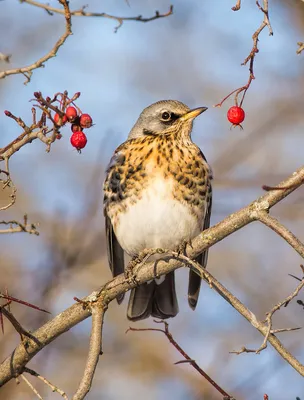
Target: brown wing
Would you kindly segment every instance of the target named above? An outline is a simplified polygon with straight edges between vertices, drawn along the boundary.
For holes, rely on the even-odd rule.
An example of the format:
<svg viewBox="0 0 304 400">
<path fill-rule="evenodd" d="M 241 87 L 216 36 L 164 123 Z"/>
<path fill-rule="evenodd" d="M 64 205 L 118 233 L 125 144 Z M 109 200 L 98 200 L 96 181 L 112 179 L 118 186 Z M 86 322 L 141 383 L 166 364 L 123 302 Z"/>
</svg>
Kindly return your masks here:
<svg viewBox="0 0 304 400">
<path fill-rule="evenodd" d="M 188 302 L 190 307 L 194 310 L 197 304 L 200 290 L 201 282 L 201 277 L 194 272 L 194 271 L 190 269 L 189 273 L 188 296 Z M 210 221 L 212 206 L 212 186 L 211 188 L 212 172 L 210 168 L 210 172 L 208 184 L 208 189 L 206 193 L 207 207 L 203 226 L 203 230 L 208 229 L 210 225 Z M 194 260 L 206 268 L 208 257 L 208 249 L 207 249 Z M 201 151 L 201 155 L 206 163 L 207 162 L 202 152 Z"/>
<path fill-rule="evenodd" d="M 106 240 L 107 248 L 108 260 L 110 268 L 112 272 L 113 277 L 117 276 L 124 272 L 124 252 L 118 241 L 116 237 L 109 217 L 106 214 L 105 219 Z M 119 305 L 123 300 L 124 296 L 123 294 L 116 298 Z"/>
<path fill-rule="evenodd" d="M 106 171 L 107 175 L 104 186 L 104 208 L 105 222 L 106 240 L 108 259 L 109 265 L 112 272 L 113 277 L 114 277 L 124 272 L 124 252 L 117 239 L 115 234 L 111 220 L 107 213 L 107 208 L 112 198 L 117 198 L 121 190 L 120 186 L 120 182 L 118 178 L 113 174 L 115 171 L 115 167 L 121 165 L 124 161 L 124 156 L 120 152 L 116 151 L 109 164 Z M 122 296 L 117 297 L 117 301 L 120 305 L 125 295 L 121 295 Z"/>
</svg>

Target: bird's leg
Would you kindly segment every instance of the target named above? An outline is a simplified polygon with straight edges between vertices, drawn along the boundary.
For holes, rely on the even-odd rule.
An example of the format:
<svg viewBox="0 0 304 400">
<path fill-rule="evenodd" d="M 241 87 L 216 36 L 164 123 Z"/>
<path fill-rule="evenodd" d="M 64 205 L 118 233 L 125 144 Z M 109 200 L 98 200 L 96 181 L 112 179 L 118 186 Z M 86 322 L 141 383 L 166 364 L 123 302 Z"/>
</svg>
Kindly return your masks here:
<svg viewBox="0 0 304 400">
<path fill-rule="evenodd" d="M 169 251 L 164 249 L 159 248 L 155 248 L 153 249 L 146 249 L 141 252 L 137 255 L 132 258 L 128 264 L 125 269 L 125 276 L 127 279 L 137 283 L 136 275 L 138 271 L 152 255 L 157 254 L 163 254 Z M 154 271 L 155 275 L 155 279 L 157 276 L 156 266 Z"/>
<path fill-rule="evenodd" d="M 150 257 L 151 253 L 149 250 L 144 250 L 137 255 L 132 257 L 132 258 L 126 267 L 124 272 L 126 279 L 130 280 L 136 283 L 138 283 L 136 278 L 136 274 L 139 268 L 144 264 L 146 260 Z"/>
</svg>

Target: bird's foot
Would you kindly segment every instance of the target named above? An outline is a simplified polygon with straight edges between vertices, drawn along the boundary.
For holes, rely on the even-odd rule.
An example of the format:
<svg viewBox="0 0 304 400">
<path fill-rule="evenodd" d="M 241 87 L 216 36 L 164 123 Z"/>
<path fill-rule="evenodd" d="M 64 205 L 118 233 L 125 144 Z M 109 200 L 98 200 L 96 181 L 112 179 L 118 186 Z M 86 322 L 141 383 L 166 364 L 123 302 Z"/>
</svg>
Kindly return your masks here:
<svg viewBox="0 0 304 400">
<path fill-rule="evenodd" d="M 138 283 L 136 276 L 138 271 L 146 260 L 147 255 L 147 251 L 142 251 L 142 252 L 132 258 L 126 267 L 124 273 L 127 280 L 136 283 Z"/>
<path fill-rule="evenodd" d="M 186 249 L 188 244 L 191 248 L 192 247 L 192 243 L 191 238 L 189 241 L 185 240 L 184 240 L 177 246 L 176 251 L 178 254 L 179 255 L 183 255 L 187 256 Z"/>
</svg>

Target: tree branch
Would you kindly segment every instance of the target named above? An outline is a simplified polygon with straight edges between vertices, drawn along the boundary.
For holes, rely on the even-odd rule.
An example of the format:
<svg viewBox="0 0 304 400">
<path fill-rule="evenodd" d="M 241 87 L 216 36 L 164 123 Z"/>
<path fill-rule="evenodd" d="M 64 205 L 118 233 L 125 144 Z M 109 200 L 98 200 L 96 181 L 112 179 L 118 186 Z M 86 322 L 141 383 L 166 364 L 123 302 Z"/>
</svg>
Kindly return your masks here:
<svg viewBox="0 0 304 400">
<path fill-rule="evenodd" d="M 19 222 L 15 220 L 7 221 L 0 221 L 0 224 L 7 225 L 11 226 L 9 228 L 0 230 L 0 234 L 13 233 L 22 232 L 26 232 L 30 234 L 39 235 L 39 232 L 38 232 L 35 224 L 29 224 L 28 221 L 27 216 L 25 213 L 23 223 Z M 15 227 L 13 226 L 16 225 Z"/>
<path fill-rule="evenodd" d="M 55 44 L 53 48 L 45 55 L 32 64 L 26 67 L 17 68 L 4 71 L 0 73 L 0 80 L 10 75 L 17 74 L 23 74 L 26 78 L 25 85 L 30 81 L 33 70 L 44 66 L 44 63 L 50 59 L 56 56 L 59 49 L 64 43 L 68 37 L 68 36 L 72 34 L 71 27 L 71 16 L 68 3 L 68 0 L 58 0 L 61 5 L 62 3 L 63 9 L 60 11 L 64 14 L 66 22 L 65 28 L 65 32 L 63 34 Z"/>
<path fill-rule="evenodd" d="M 64 391 L 63 391 L 46 379 L 46 378 L 35 371 L 26 367 L 24 368 L 24 372 L 26 372 L 36 377 L 42 381 L 48 386 L 51 388 L 52 392 L 56 392 L 63 397 L 64 400 L 68 400 L 68 398 Z"/>
<path fill-rule="evenodd" d="M 119 25 L 113 29 L 116 33 L 121 26 L 122 26 L 124 21 L 134 21 L 146 23 L 154 20 L 162 18 L 167 17 L 173 14 L 173 5 L 170 5 L 169 11 L 162 14 L 158 12 L 160 11 L 155 11 L 155 15 L 151 17 L 144 18 L 140 15 L 135 17 L 121 17 L 112 15 L 102 12 L 101 13 L 95 12 L 89 12 L 85 11 L 87 6 L 83 6 L 81 9 L 77 10 L 70 11 L 71 16 L 96 17 L 106 18 L 111 19 L 118 21 Z M 64 14 L 63 10 L 53 7 L 48 4 L 43 4 L 39 2 L 32 0 L 20 0 L 21 3 L 26 3 L 43 9 L 47 11 L 51 16 L 53 13 Z"/>
<path fill-rule="evenodd" d="M 233 213 L 222 221 L 198 235 L 186 249 L 187 256 L 192 259 L 196 257 L 207 249 L 248 224 L 258 219 L 258 213 L 267 211 L 303 184 L 304 180 L 304 166 L 278 185 L 287 189 L 270 191 L 237 212 Z M 19 344 L 10 356 L 0 365 L 0 386 L 22 373 L 25 366 L 39 351 L 60 335 L 91 315 L 90 311 L 78 302 L 32 333 L 36 340 L 29 339 L 26 351 L 23 345 Z M 122 274 L 109 281 L 99 292 L 94 292 L 83 301 L 96 302 L 103 296 L 103 307 L 119 295 L 155 277 L 155 262 L 149 262 L 141 267 L 134 279 L 128 279 Z M 272 345 L 286 361 L 290 363 L 300 374 L 304 375 L 304 367 L 285 349 L 280 341 L 272 333 L 268 338 Z M 252 312 L 245 307 L 231 293 L 230 305 L 239 306 L 239 312 L 265 336 L 267 332 L 267 325 L 259 323 Z M 157 264 L 157 274 L 162 275 L 181 267 L 184 263 L 179 260 L 172 260 L 168 262 L 160 260 Z M 227 294 L 226 290 L 209 272 L 202 269 L 201 273 L 217 290 Z"/>
<path fill-rule="evenodd" d="M 92 325 L 88 356 L 82 379 L 77 390 L 72 399 L 73 400 L 80 400 L 84 399 L 87 394 L 90 390 L 92 383 L 95 371 L 99 358 L 102 353 L 102 329 L 104 316 L 106 309 L 100 300 L 92 306 Z"/>
<path fill-rule="evenodd" d="M 271 216 L 266 212 L 259 212 L 257 218 L 258 220 L 267 226 L 275 232 L 285 240 L 289 245 L 293 247 L 296 252 L 303 258 L 304 258 L 304 244 L 290 231 L 275 218 Z"/>
</svg>

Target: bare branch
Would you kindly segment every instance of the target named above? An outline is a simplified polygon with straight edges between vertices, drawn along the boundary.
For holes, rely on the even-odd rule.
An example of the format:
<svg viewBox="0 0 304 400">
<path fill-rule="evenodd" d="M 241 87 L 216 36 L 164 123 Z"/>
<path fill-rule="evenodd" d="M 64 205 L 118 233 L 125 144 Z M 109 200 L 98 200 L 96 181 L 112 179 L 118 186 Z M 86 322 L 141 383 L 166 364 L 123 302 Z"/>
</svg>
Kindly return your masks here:
<svg viewBox="0 0 304 400">
<path fill-rule="evenodd" d="M 73 400 L 80 400 L 84 399 L 87 394 L 90 390 L 92 383 L 95 371 L 99 358 L 102 353 L 102 330 L 104 315 L 106 308 L 101 302 L 93 304 L 91 308 L 92 316 L 92 325 L 88 356 L 82 379 L 77 390 L 72 399 Z"/>
<path fill-rule="evenodd" d="M 189 259 L 193 259 L 207 249 L 243 227 L 257 220 L 257 212 L 267 211 L 303 184 L 304 180 L 304 166 L 278 185 L 287 188 L 286 190 L 270 191 L 237 212 L 233 213 L 222 221 L 201 233 L 192 240 L 191 246 L 187 246 L 186 253 Z M 78 302 L 32 333 L 38 343 L 30 339 L 25 351 L 23 344 L 18 345 L 13 352 L 0 366 L 0 386 L 21 373 L 26 364 L 42 349 L 60 335 L 91 315 L 90 311 Z M 143 283 L 155 278 L 155 262 L 149 262 L 141 267 L 137 273 L 136 280 L 128 279 L 122 274 L 114 278 L 98 291 L 93 293 L 83 300 L 86 302 L 97 302 L 102 295 L 102 306 L 106 307 L 108 303 L 121 294 Z M 208 271 L 201 269 L 200 274 L 218 291 L 224 294 L 224 297 L 230 294 L 229 301 L 264 337 L 267 333 L 267 325 L 259 322 L 253 313 L 249 310 L 234 296 L 223 287 Z M 275 335 L 271 334 L 268 341 L 286 361 L 297 371 L 304 376 L 304 366 L 286 349 Z M 181 254 L 178 259 L 169 262 L 161 260 L 157 262 L 157 274 L 163 275 L 183 266 L 185 262 L 181 262 Z"/>
<path fill-rule="evenodd" d="M 32 64 L 26 67 L 17 68 L 4 71 L 0 73 L 0 80 L 10 75 L 17 74 L 23 74 L 26 78 L 25 85 L 31 80 L 32 71 L 38 68 L 43 67 L 45 62 L 52 58 L 56 56 L 59 49 L 64 43 L 68 37 L 68 36 L 72 34 L 71 27 L 71 16 L 68 3 L 68 0 L 58 0 L 60 4 L 62 4 L 64 10 L 61 10 L 65 17 L 66 23 L 65 27 L 65 31 L 63 34 L 55 44 L 53 48 L 44 56 L 39 59 Z"/>
<path fill-rule="evenodd" d="M 181 361 L 176 362 L 175 365 L 180 364 L 186 362 L 190 364 L 196 370 L 222 395 L 227 399 L 233 399 L 233 397 L 231 396 L 224 390 L 194 361 L 180 346 L 176 341 L 173 336 L 169 330 L 169 324 L 162 320 L 160 321 L 154 320 L 155 323 L 164 323 L 164 329 L 152 328 L 134 328 L 130 327 L 126 332 L 133 331 L 154 331 L 163 333 L 169 341 L 179 352 L 185 359 Z"/>
<path fill-rule="evenodd" d="M 268 26 L 269 34 L 271 37 L 273 34 L 273 32 L 269 18 L 268 0 L 263 0 L 263 8 L 256 0 L 256 4 L 259 10 L 263 12 L 264 16 L 262 23 L 252 36 L 253 44 L 252 49 L 249 54 L 241 65 L 246 65 L 249 61 L 249 78 L 247 84 L 239 88 L 234 90 L 221 100 L 222 101 L 213 107 L 221 107 L 224 102 L 231 96 L 235 93 L 235 98 L 234 100 L 236 105 L 242 106 L 246 93 L 255 77 L 254 74 L 254 62 L 256 55 L 259 51 L 258 46 L 259 36 L 266 26 Z M 240 9 L 241 2 L 238 0 L 236 6 L 231 9 L 234 11 L 236 11 Z M 238 98 L 241 93 L 243 93 L 242 97 L 240 103 Z"/>
<path fill-rule="evenodd" d="M 77 10 L 70 11 L 70 16 L 94 17 L 98 17 L 112 19 L 118 21 L 118 26 L 114 30 L 116 33 L 121 26 L 122 26 L 124 21 L 134 21 L 146 23 L 154 20 L 162 18 L 167 17 L 173 14 L 173 5 L 170 5 L 169 11 L 162 14 L 158 12 L 160 11 L 155 11 L 155 15 L 151 17 L 144 18 L 140 15 L 135 17 L 121 17 L 112 15 L 102 12 L 89 12 L 85 10 L 87 6 L 83 6 L 81 9 Z M 63 10 L 53 7 L 48 4 L 43 4 L 39 2 L 32 0 L 20 0 L 22 3 L 26 3 L 43 9 L 47 11 L 51 16 L 53 13 L 64 14 Z"/>
<path fill-rule="evenodd" d="M 249 349 L 245 348 L 247 347 L 243 347 L 238 351 L 232 351 L 231 353 L 240 354 L 244 352 L 249 353 L 255 352 L 253 353 L 259 354 L 263 350 L 267 348 L 267 341 L 271 342 L 270 338 L 274 333 L 278 333 L 297 330 L 301 328 L 287 328 L 272 330 L 272 318 L 274 313 L 279 310 L 282 306 L 286 306 L 291 300 L 297 296 L 300 291 L 304 286 L 304 277 L 296 288 L 293 293 L 292 293 L 282 301 L 278 303 L 273 307 L 271 311 L 266 314 L 266 320 L 262 322 L 267 323 L 267 330 L 262 344 L 257 350 Z"/>
<path fill-rule="evenodd" d="M 0 234 L 10 233 L 25 232 L 29 233 L 30 234 L 39 235 L 39 232 L 37 231 L 36 224 L 29 224 L 28 221 L 27 216 L 25 213 L 23 223 L 19 222 L 15 220 L 7 221 L 0 221 L 0 224 L 7 225 L 11 226 L 10 227 L 6 229 L 0 230 Z M 12 226 L 15 225 L 17 226 Z"/>
<path fill-rule="evenodd" d="M 34 393 L 38 398 L 39 400 L 43 400 L 43 399 L 36 389 L 34 387 L 24 375 L 22 373 L 21 377 Z"/>
<path fill-rule="evenodd" d="M 304 244 L 290 231 L 275 218 L 271 216 L 266 212 L 261 211 L 257 215 L 257 219 L 275 232 L 280 236 L 289 244 L 293 247 L 296 252 L 303 258 L 304 258 Z"/>
<path fill-rule="evenodd" d="M 54 385 L 44 377 L 35 371 L 26 367 L 24 368 L 24 372 L 26 372 L 34 376 L 43 381 L 46 385 L 50 387 L 53 392 L 57 392 L 60 395 L 66 400 L 68 400 L 68 398 L 65 392 L 60 389 L 56 386 Z"/>
</svg>

